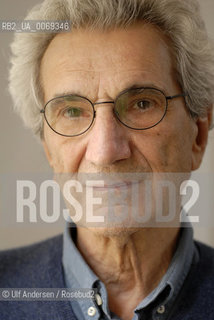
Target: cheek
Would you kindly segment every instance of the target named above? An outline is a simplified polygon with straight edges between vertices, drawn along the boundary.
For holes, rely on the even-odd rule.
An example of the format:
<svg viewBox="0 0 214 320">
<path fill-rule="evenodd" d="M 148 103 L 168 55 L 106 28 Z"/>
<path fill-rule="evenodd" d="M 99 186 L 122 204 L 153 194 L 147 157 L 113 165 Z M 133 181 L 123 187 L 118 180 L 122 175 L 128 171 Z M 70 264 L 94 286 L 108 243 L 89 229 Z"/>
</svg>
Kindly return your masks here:
<svg viewBox="0 0 214 320">
<path fill-rule="evenodd" d="M 85 144 L 79 141 L 69 141 L 69 140 L 60 145 L 59 151 L 57 155 L 60 160 L 61 157 L 61 162 L 63 163 L 63 167 L 61 171 L 61 172 L 72 173 L 78 172 L 79 167 L 85 152 Z"/>
<path fill-rule="evenodd" d="M 84 152 L 84 148 L 83 144 L 76 143 L 72 143 L 69 141 L 70 142 L 66 142 L 59 144 L 55 145 L 54 151 L 54 170 L 59 172 L 72 173 L 77 172 L 81 161 L 82 159 L 82 155 Z"/>
<path fill-rule="evenodd" d="M 167 130 L 161 130 L 161 127 L 157 128 L 151 129 L 151 131 L 142 133 L 135 138 L 135 146 L 138 150 L 140 154 L 142 161 L 146 161 L 149 166 L 151 171 L 156 172 L 178 172 L 187 171 L 191 170 L 191 154 L 192 146 L 191 139 L 187 139 L 185 134 L 186 130 L 181 131 L 176 128 L 170 128 L 169 126 Z"/>
<path fill-rule="evenodd" d="M 44 144 L 46 151 L 47 157 L 51 166 L 55 172 L 77 172 L 79 164 L 84 153 L 84 143 L 79 139 L 69 138 L 58 135 L 53 132 L 53 134 L 48 128 L 44 132 Z"/>
</svg>

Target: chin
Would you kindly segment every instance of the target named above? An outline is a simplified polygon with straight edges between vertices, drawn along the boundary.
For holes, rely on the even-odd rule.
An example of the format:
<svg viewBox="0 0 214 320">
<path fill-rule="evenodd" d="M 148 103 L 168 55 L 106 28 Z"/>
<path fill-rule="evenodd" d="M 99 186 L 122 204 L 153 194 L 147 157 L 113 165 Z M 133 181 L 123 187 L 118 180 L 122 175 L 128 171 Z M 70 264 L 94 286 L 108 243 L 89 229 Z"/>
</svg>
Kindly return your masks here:
<svg viewBox="0 0 214 320">
<path fill-rule="evenodd" d="M 110 238 L 114 238 L 115 240 L 122 239 L 120 240 L 128 238 L 133 234 L 140 231 L 142 228 L 133 227 L 129 227 L 120 225 L 114 226 L 116 225 L 109 225 L 105 227 L 100 227 L 94 228 L 96 227 L 91 228 L 87 228 L 96 235 L 102 237 Z"/>
</svg>

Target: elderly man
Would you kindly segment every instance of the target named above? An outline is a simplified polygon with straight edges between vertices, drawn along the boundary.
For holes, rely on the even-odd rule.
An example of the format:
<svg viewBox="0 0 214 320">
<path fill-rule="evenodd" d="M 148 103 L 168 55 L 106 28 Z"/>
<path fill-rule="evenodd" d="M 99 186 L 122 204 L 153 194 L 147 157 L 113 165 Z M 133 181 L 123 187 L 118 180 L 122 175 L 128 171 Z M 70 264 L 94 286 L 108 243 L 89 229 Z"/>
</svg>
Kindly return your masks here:
<svg viewBox="0 0 214 320">
<path fill-rule="evenodd" d="M 57 237 L 32 246 L 1 253 L 1 288 L 37 287 L 42 288 L 81 288 L 96 289 L 96 299 L 62 301 L 0 302 L 1 319 L 118 319 L 129 320 L 133 319 L 208 320 L 214 319 L 214 250 L 192 240 L 192 227 L 184 228 L 178 224 L 171 227 L 154 225 L 157 211 L 154 207 L 153 192 L 157 183 L 156 176 L 180 173 L 187 175 L 200 166 L 207 142 L 208 131 L 210 127 L 214 89 L 213 59 L 211 47 L 195 0 L 47 0 L 30 12 L 27 19 L 71 21 L 71 32 L 54 33 L 18 34 L 12 45 L 12 65 L 10 73 L 10 88 L 17 109 L 26 123 L 35 133 L 40 135 L 48 160 L 55 173 L 101 175 L 104 179 L 104 184 L 91 186 L 97 195 L 116 194 L 131 194 L 133 182 L 139 186 L 138 190 L 145 191 L 145 175 L 151 176 L 152 194 L 150 201 L 152 217 L 150 227 L 129 215 L 133 204 L 127 203 L 129 216 L 128 220 L 102 225 L 78 224 L 66 229 L 63 237 Z M 149 196 L 148 192 L 142 195 L 140 211 L 143 217 L 146 213 L 144 204 Z M 122 216 L 127 205 L 120 203 L 112 207 Z M 164 210 L 169 209 L 168 198 L 164 192 L 163 203 Z M 99 210 L 106 217 L 110 211 L 100 204 Z M 176 221 L 181 206 L 176 197 Z M 125 174 L 136 174 L 138 179 L 125 178 Z M 110 175 L 121 178 L 106 182 Z"/>
</svg>

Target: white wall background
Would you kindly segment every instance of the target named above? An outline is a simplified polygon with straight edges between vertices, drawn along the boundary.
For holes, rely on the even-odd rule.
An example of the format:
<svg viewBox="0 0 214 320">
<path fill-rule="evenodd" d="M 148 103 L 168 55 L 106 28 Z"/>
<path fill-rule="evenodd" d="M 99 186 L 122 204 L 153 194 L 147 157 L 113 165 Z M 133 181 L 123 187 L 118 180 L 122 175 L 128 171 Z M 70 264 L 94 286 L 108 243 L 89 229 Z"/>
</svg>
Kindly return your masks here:
<svg viewBox="0 0 214 320">
<path fill-rule="evenodd" d="M 42 149 L 40 145 L 28 129 L 24 128 L 21 121 L 13 111 L 11 99 L 7 90 L 7 79 L 9 63 L 8 61 L 9 51 L 9 45 L 12 39 L 13 34 L 9 32 L 6 33 L 0 32 L 0 115 L 0 194 L 4 187 L 5 180 L 1 177 L 10 176 L 14 173 L 23 174 L 27 172 L 34 173 L 40 172 L 51 173 Z M 0 249 L 5 248 L 22 245 L 46 238 L 52 235 L 59 233 L 63 227 L 33 228 L 24 228 L 6 227 L 1 224 L 1 217 L 7 214 L 7 210 L 3 210 L 0 202 Z M 23 19 L 29 9 L 39 1 L 36 0 L 21 0 L 17 1 L 11 0 L 0 0 L 0 20 L 19 20 Z M 214 0 L 200 0 L 202 11 L 210 36 L 214 39 Z M 200 170 L 202 172 L 214 173 L 214 132 L 211 132 L 208 146 L 203 164 Z M 210 227 L 200 228 L 195 229 L 195 237 L 205 242 L 214 246 L 214 228 Z M 8 204 L 10 201 L 10 193 L 7 197 Z M 213 215 L 213 222 L 209 224 L 214 226 L 214 212 Z M 210 208 L 213 213 L 214 208 Z"/>
</svg>

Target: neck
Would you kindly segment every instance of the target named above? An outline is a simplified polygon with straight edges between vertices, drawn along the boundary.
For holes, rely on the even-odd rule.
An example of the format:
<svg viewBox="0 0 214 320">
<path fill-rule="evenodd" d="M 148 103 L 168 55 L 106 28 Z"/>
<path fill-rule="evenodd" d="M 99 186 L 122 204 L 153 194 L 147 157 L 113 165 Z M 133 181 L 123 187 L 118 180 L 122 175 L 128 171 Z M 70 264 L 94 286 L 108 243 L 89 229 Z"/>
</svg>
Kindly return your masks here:
<svg viewBox="0 0 214 320">
<path fill-rule="evenodd" d="M 119 315 L 124 309 L 124 304 L 127 299 L 129 308 L 132 308 L 132 312 L 139 302 L 143 299 L 156 287 L 168 268 L 175 250 L 179 231 L 179 228 L 149 228 L 134 230 L 129 230 L 126 232 L 111 232 L 107 234 L 93 229 L 78 228 L 77 237 L 77 244 L 78 248 L 88 264 L 106 286 L 109 300 L 109 306 L 111 310 Z M 129 317 L 123 316 L 124 319 Z"/>
</svg>

